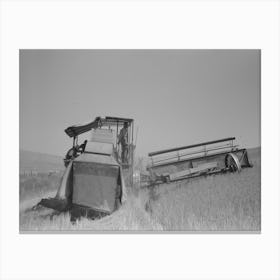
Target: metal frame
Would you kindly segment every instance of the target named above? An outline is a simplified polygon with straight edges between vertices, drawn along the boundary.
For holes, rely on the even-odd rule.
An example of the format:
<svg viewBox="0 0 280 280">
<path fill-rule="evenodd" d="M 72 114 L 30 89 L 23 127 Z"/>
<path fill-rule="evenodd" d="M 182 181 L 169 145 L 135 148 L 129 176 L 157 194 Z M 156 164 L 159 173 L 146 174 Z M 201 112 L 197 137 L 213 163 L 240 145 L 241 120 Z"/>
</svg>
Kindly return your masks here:
<svg viewBox="0 0 280 280">
<path fill-rule="evenodd" d="M 212 144 L 224 142 L 231 141 L 231 142 L 233 146 L 233 140 L 235 140 L 235 137 L 228 137 L 230 138 L 226 138 L 212 141 L 204 142 L 196 144 L 185 146 L 169 149 L 162 150 L 154 152 L 150 152 L 148 155 L 149 157 L 153 156 L 176 151 L 188 149 L 197 147 L 201 146 L 212 145 Z"/>
<path fill-rule="evenodd" d="M 130 123 L 131 124 L 134 120 L 129 118 L 125 118 L 115 117 L 106 116 L 105 118 L 100 117 L 96 117 L 95 120 L 89 123 L 82 125 L 76 125 L 70 126 L 65 129 L 65 132 L 70 138 L 75 137 L 79 135 L 89 131 L 92 129 L 100 127 L 104 125 L 117 125 L 117 123 L 122 124 L 126 122 Z"/>
<path fill-rule="evenodd" d="M 86 124 L 82 125 L 76 125 L 70 126 L 65 129 L 65 133 L 71 138 L 73 137 L 73 148 L 77 144 L 77 140 L 79 135 L 87 132 L 93 129 L 100 127 L 109 126 L 107 127 L 111 128 L 111 126 L 116 127 L 116 132 L 117 132 L 115 145 L 116 145 L 117 152 L 119 155 L 119 148 L 117 143 L 118 139 L 117 139 L 120 127 L 124 125 L 124 123 L 128 123 L 129 150 L 128 151 L 128 164 L 120 163 L 124 169 L 128 168 L 131 176 L 131 184 L 133 184 L 133 180 L 134 150 L 135 147 L 134 142 L 134 119 L 128 118 L 116 117 L 110 116 L 100 117 L 100 116 L 95 118 L 95 120 Z"/>
<path fill-rule="evenodd" d="M 203 154 L 202 158 L 208 156 L 206 155 L 211 155 L 211 152 L 219 150 L 223 150 L 232 151 L 236 149 L 237 149 L 238 145 L 233 145 L 233 141 L 235 140 L 235 137 L 230 137 L 228 138 L 227 138 L 211 141 L 180 147 L 152 152 L 148 154 L 150 156 L 151 160 L 151 166 L 159 166 L 166 165 L 178 162 L 182 162 L 190 159 L 192 159 L 187 156 Z M 219 143 L 226 143 L 224 142 L 229 142 L 228 144 L 224 144 L 224 145 L 207 149 L 207 146 Z M 186 154 L 186 150 L 189 150 L 193 148 L 197 148 L 199 147 L 203 147 L 202 150 L 194 151 Z M 169 157 L 157 159 L 153 158 L 164 154 L 170 154 Z M 180 151 L 185 151 L 185 153 L 181 154 L 180 155 Z M 173 160 L 176 159 L 178 160 Z"/>
<path fill-rule="evenodd" d="M 242 168 L 251 167 L 253 166 L 249 161 L 247 151 L 246 149 L 238 149 L 238 145 L 234 145 L 235 136 L 227 138 L 186 146 L 152 152 L 148 154 L 151 159 L 151 164 L 146 168 L 150 173 L 151 179 L 150 183 L 151 185 L 163 183 L 168 183 L 169 174 L 165 172 L 161 174 L 157 173 L 161 168 L 170 165 L 182 164 L 186 164 L 191 167 L 193 166 L 193 163 L 205 160 L 208 162 L 212 159 L 214 160 L 218 158 L 230 156 L 234 157 L 234 154 L 240 158 L 236 159 L 240 162 Z M 183 180 L 200 176 L 204 175 L 208 175 L 231 171 L 231 166 L 226 164 L 226 158 L 222 160 L 224 160 L 225 164 L 224 166 L 217 167 L 205 170 L 201 170 L 201 172 L 195 173 L 190 174 L 178 179 L 171 181 Z M 202 149 L 188 153 L 186 151 L 193 148 L 197 148 L 199 147 L 203 147 Z M 162 159 L 158 159 L 157 157 L 164 154 L 170 154 L 167 158 Z M 211 147 L 211 145 L 219 143 L 226 143 L 221 146 Z M 185 154 L 180 154 L 179 151 L 185 151 Z M 186 171 L 191 169 L 186 168 Z M 219 150 L 222 152 L 215 152 Z M 200 169 L 203 169 L 202 165 Z"/>
</svg>

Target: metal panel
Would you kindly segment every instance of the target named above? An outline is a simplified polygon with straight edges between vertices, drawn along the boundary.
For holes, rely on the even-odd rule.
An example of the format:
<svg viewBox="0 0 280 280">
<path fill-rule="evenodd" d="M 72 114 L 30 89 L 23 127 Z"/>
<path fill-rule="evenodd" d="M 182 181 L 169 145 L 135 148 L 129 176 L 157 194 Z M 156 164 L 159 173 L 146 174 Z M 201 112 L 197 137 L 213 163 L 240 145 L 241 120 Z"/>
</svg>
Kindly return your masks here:
<svg viewBox="0 0 280 280">
<path fill-rule="evenodd" d="M 96 210 L 110 213 L 114 211 L 115 209 L 116 198 L 120 193 L 118 182 L 119 174 L 119 166 L 109 166 L 105 167 L 101 165 L 89 163 L 75 162 L 73 168 L 74 173 L 73 180 L 73 203 L 78 205 L 85 206 L 92 208 Z"/>
<path fill-rule="evenodd" d="M 91 138 L 91 142 L 95 142 L 106 143 L 114 144 L 115 142 L 115 136 L 112 130 L 108 129 L 95 129 L 93 130 L 92 131 Z"/>
<path fill-rule="evenodd" d="M 83 153 L 74 160 L 74 162 L 86 162 L 102 164 L 107 165 L 112 165 L 119 166 L 118 162 L 111 156 L 101 155 L 97 154 Z"/>
<path fill-rule="evenodd" d="M 208 162 L 210 163 L 205 163 L 193 168 L 188 169 L 178 172 L 170 174 L 170 180 L 175 180 L 181 177 L 183 177 L 196 173 L 204 171 L 210 169 L 216 168 L 217 166 L 217 162 Z"/>
<path fill-rule="evenodd" d="M 112 155 L 113 153 L 113 144 L 105 143 L 91 142 L 87 142 L 85 150 L 85 153 L 93 153 L 97 154 Z"/>
</svg>

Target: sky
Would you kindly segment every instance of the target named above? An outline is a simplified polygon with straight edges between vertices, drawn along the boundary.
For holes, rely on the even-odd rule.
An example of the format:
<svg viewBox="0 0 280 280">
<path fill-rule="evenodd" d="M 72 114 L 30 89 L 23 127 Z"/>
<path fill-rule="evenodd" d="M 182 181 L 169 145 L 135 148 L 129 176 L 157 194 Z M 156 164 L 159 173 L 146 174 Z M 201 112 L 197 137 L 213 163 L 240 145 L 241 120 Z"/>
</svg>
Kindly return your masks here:
<svg viewBox="0 0 280 280">
<path fill-rule="evenodd" d="M 20 68 L 19 75 L 20 149 L 63 156 L 72 144 L 72 140 L 65 134 L 64 129 L 71 125 L 89 122 L 99 116 L 115 116 L 135 119 L 135 134 L 137 132 L 136 155 L 147 156 L 148 152 L 234 136 L 239 145 L 246 148 L 260 147 L 260 50 L 254 50 L 20 50 L 19 56 Z"/>
</svg>

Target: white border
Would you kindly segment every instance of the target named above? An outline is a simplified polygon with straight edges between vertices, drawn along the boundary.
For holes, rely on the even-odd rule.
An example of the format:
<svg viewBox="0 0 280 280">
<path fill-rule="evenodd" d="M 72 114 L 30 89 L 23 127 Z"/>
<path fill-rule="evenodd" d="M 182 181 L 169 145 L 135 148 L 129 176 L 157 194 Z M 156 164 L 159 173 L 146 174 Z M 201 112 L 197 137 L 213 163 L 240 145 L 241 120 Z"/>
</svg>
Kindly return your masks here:
<svg viewBox="0 0 280 280">
<path fill-rule="evenodd" d="M 164 1 L 122 2 L 40 1 L 6 1 L 1 3 L 1 187 L 0 198 L 1 216 L 0 273 L 2 279 L 85 279 L 100 278 L 129 279 L 133 278 L 182 279 L 275 279 L 279 278 L 279 220 L 279 112 L 279 3 L 275 1 L 182 1 L 174 2 Z M 262 234 L 254 235 L 20 235 L 18 227 L 18 98 L 18 52 L 19 48 L 102 48 L 185 48 L 189 49 L 204 48 L 253 48 L 262 49 Z"/>
</svg>

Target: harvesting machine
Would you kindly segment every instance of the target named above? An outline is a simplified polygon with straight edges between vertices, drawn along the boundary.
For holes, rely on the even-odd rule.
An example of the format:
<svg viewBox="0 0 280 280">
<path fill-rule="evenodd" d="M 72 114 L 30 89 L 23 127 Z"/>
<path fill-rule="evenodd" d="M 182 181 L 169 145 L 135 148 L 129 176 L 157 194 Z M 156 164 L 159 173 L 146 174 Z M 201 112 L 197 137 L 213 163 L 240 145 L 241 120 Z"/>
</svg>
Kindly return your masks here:
<svg viewBox="0 0 280 280">
<path fill-rule="evenodd" d="M 95 120 L 84 125 L 77 125 L 71 126 L 65 129 L 66 134 L 73 139 L 73 145 L 68 151 L 64 159 L 65 167 L 65 171 L 56 195 L 54 198 L 42 199 L 37 206 L 42 206 L 60 211 L 69 211 L 74 215 L 84 213 L 89 216 L 93 214 L 104 215 L 112 213 L 119 208 L 126 198 L 126 184 L 133 184 L 133 158 L 135 146 L 133 143 L 133 135 L 134 123 L 133 119 L 114 117 L 97 117 Z M 91 131 L 91 138 L 86 140 L 82 144 L 78 144 L 79 135 Z M 127 131 L 121 136 L 126 138 L 125 152 L 120 140 L 120 131 Z"/>
<path fill-rule="evenodd" d="M 205 175 L 209 175 L 228 172 L 240 172 L 242 168 L 252 167 L 252 165 L 249 161 L 247 150 L 244 148 L 240 148 L 234 143 L 235 137 L 227 138 L 180 147 L 152 152 L 147 155 L 150 157 L 150 163 L 147 169 L 150 174 L 150 183 L 153 184 L 167 183 L 187 179 Z"/>
</svg>

